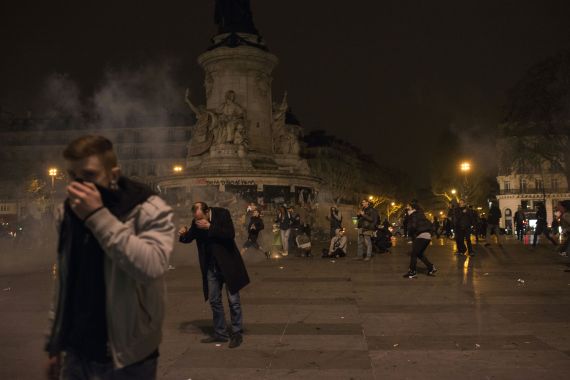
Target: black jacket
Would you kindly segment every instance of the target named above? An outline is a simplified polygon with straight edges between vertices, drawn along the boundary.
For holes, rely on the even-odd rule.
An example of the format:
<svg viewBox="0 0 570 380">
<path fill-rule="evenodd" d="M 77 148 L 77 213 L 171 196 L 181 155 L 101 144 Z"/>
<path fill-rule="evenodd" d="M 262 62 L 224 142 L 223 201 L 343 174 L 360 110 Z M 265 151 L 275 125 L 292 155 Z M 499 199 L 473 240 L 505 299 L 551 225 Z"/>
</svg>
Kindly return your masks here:
<svg viewBox="0 0 570 380">
<path fill-rule="evenodd" d="M 233 223 L 229 211 L 223 208 L 211 208 L 211 224 L 209 230 L 202 230 L 197 227 L 193 220 L 191 227 L 185 235 L 180 236 L 180 242 L 185 243 L 190 243 L 196 239 L 199 254 L 199 258 L 202 275 L 204 296 L 206 301 L 208 298 L 208 283 L 207 279 L 208 263 L 208 254 L 212 255 L 221 271 L 230 293 L 234 294 L 246 286 L 250 281 L 246 268 L 239 250 L 234 240 L 235 234 Z"/>
<path fill-rule="evenodd" d="M 460 207 L 458 206 L 454 208 L 453 213 L 454 228 L 464 230 L 470 229 L 475 223 L 473 212 L 467 207 Z"/>
<path fill-rule="evenodd" d="M 418 235 L 425 232 L 432 232 L 433 228 L 432 224 L 426 217 L 423 211 L 417 210 L 409 215 L 408 222 L 408 233 L 410 237 L 414 238 Z"/>
<path fill-rule="evenodd" d="M 502 214 L 500 210 L 497 206 L 492 206 L 489 211 L 489 212 L 487 220 L 488 224 L 498 225 L 500 220 L 502 216 Z"/>
<path fill-rule="evenodd" d="M 247 230 L 250 235 L 258 235 L 260 231 L 264 230 L 264 225 L 263 220 L 259 217 L 251 217 L 250 221 L 249 222 Z M 252 226 L 255 226 L 255 229 L 252 229 Z"/>
<path fill-rule="evenodd" d="M 364 211 L 364 215 L 358 215 L 358 228 L 365 230 L 372 231 L 376 230 L 376 226 L 378 225 L 379 217 L 377 211 L 372 207 L 368 207 L 362 211 Z"/>
</svg>

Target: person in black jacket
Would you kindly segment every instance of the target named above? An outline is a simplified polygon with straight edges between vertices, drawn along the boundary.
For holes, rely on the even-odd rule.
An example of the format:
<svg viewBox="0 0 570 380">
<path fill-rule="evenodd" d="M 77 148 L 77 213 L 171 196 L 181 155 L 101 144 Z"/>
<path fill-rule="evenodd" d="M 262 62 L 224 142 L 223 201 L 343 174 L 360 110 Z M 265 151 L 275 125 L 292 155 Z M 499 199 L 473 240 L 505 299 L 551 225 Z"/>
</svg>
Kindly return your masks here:
<svg viewBox="0 0 570 380">
<path fill-rule="evenodd" d="M 455 237 L 457 248 L 456 255 L 465 255 L 467 251 L 470 257 L 475 255 L 471 242 L 471 233 L 474 222 L 472 213 L 466 205 L 464 200 L 460 200 L 458 205 L 453 210 L 453 216 Z"/>
<path fill-rule="evenodd" d="M 245 253 L 247 249 L 252 247 L 264 253 L 268 259 L 270 256 L 270 251 L 265 251 L 258 242 L 259 233 L 264 229 L 264 224 L 259 211 L 256 209 L 254 209 L 250 218 L 247 229 L 248 233 L 248 237 L 241 249 L 241 254 Z"/>
<path fill-rule="evenodd" d="M 486 238 L 485 236 L 486 241 L 485 246 L 490 246 L 491 238 L 491 234 L 495 234 L 497 240 L 497 244 L 502 247 L 501 241 L 501 237 L 500 233 L 499 224 L 502 214 L 499 208 L 495 202 L 493 202 L 490 207 L 487 219 Z"/>
<path fill-rule="evenodd" d="M 535 228 L 533 239 L 532 247 L 536 247 L 538 240 L 538 236 L 543 235 L 554 245 L 558 245 L 555 239 L 550 235 L 547 224 L 547 214 L 545 206 L 542 204 L 538 204 L 537 209 L 536 218 L 537 216 L 537 222 Z"/>
<path fill-rule="evenodd" d="M 357 214 L 358 239 L 357 240 L 357 260 L 362 260 L 369 261 L 372 257 L 373 253 L 372 248 L 372 241 L 371 239 L 378 223 L 379 217 L 377 211 L 372 206 L 368 200 L 366 199 L 361 201 L 361 208 Z"/>
<path fill-rule="evenodd" d="M 416 268 L 417 260 L 418 258 L 427 266 L 427 274 L 432 277 L 438 271 L 435 267 L 425 256 L 425 252 L 431 241 L 431 234 L 433 227 L 431 222 L 426 217 L 423 211 L 417 203 L 414 200 L 409 206 L 407 212 L 409 217 L 408 220 L 408 233 L 412 239 L 412 249 L 409 270 L 403 277 L 412 279 L 417 277 Z"/>
<path fill-rule="evenodd" d="M 203 343 L 228 342 L 228 336 L 226 322 L 222 300 L 222 287 L 225 282 L 230 311 L 232 336 L 229 347 L 234 348 L 242 344 L 243 320 L 239 291 L 247 285 L 250 281 L 245 265 L 235 242 L 235 232 L 230 213 L 226 208 L 209 208 L 205 202 L 195 202 L 192 208 L 194 218 L 190 228 L 184 226 L 179 231 L 179 240 L 183 243 L 190 243 L 196 239 L 198 249 L 200 266 L 202 274 L 203 288 L 205 300 L 209 300 L 213 313 L 214 335 L 201 341 Z"/>
</svg>

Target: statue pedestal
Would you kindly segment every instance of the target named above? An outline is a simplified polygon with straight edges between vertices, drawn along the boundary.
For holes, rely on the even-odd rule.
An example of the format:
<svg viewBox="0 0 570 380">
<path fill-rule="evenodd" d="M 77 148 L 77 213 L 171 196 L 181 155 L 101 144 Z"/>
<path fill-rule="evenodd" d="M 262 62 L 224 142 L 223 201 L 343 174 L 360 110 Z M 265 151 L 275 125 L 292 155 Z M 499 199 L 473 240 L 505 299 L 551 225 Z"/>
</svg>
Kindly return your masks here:
<svg viewBox="0 0 570 380">
<path fill-rule="evenodd" d="M 201 168 L 206 169 L 220 171 L 242 170 L 247 169 L 252 169 L 251 160 L 246 157 L 246 150 L 243 145 L 231 144 L 219 144 L 211 146 L 209 155 L 205 157 L 201 163 Z"/>
<path fill-rule="evenodd" d="M 227 92 L 232 91 L 236 93 L 235 102 L 244 108 L 247 122 L 245 126 L 247 130 L 248 148 L 253 151 L 268 155 L 272 155 L 272 126 L 273 120 L 272 109 L 271 74 L 278 61 L 276 56 L 257 47 L 240 45 L 236 47 L 219 46 L 200 55 L 198 61 L 205 72 L 205 84 L 207 103 L 207 108 L 215 110 L 224 104 Z M 238 34 L 243 38 L 258 39 L 256 35 Z M 213 39 L 223 38 L 224 34 Z"/>
</svg>

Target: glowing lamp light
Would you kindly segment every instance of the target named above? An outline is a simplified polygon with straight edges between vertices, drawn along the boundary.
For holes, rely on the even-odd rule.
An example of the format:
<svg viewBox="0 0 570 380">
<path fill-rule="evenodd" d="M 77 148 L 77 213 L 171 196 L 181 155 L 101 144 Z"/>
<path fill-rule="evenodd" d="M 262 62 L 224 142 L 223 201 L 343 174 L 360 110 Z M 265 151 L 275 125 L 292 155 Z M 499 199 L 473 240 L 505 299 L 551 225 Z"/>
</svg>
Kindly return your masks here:
<svg viewBox="0 0 570 380">
<path fill-rule="evenodd" d="M 471 164 L 469 162 L 465 161 L 460 164 L 460 170 L 463 172 L 469 172 L 471 169 Z"/>
<path fill-rule="evenodd" d="M 394 207 L 395 206 L 395 202 L 391 202 L 391 206 Z"/>
<path fill-rule="evenodd" d="M 176 173 L 181 173 L 183 171 L 183 167 L 179 165 L 177 165 L 173 167 L 173 172 Z"/>
<path fill-rule="evenodd" d="M 456 189 L 452 189 L 451 192 L 451 194 L 455 195 L 457 193 Z"/>
<path fill-rule="evenodd" d="M 48 171 L 49 176 L 53 177 L 57 176 L 58 172 L 58 169 L 56 168 L 50 168 Z"/>
<path fill-rule="evenodd" d="M 374 198 L 373 196 L 369 196 L 368 198 L 371 202 Z"/>
</svg>

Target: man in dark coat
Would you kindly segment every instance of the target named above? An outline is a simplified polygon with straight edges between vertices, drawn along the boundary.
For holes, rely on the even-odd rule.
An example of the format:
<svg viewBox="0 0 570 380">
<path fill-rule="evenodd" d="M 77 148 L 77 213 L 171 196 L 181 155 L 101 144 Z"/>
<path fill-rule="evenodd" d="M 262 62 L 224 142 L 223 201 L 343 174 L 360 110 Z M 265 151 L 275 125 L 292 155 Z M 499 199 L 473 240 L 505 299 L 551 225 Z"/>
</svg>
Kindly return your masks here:
<svg viewBox="0 0 570 380">
<path fill-rule="evenodd" d="M 501 247 L 501 238 L 499 225 L 502 214 L 496 202 L 493 202 L 490 207 L 487 220 L 486 237 L 486 242 L 485 246 L 490 246 L 491 239 L 491 235 L 495 234 L 497 240 L 497 244 Z"/>
<path fill-rule="evenodd" d="M 455 236 L 456 237 L 457 255 L 464 255 L 468 253 L 470 257 L 475 255 L 471 242 L 471 237 L 472 227 L 474 224 L 473 215 L 463 200 L 460 200 L 458 205 L 453 210 L 453 216 Z"/>
<path fill-rule="evenodd" d="M 517 239 L 520 241 L 522 241 L 524 237 L 525 233 L 525 223 L 526 217 L 524 212 L 522 208 L 522 206 L 518 206 L 518 208 L 514 215 L 514 219 L 516 231 Z"/>
<path fill-rule="evenodd" d="M 196 202 L 192 207 L 194 217 L 190 230 L 185 226 L 179 230 L 179 240 L 183 243 L 190 243 L 196 239 L 199 255 L 199 259 L 202 275 L 205 300 L 209 300 L 213 313 L 214 335 L 201 341 L 205 343 L 228 342 L 228 334 L 222 300 L 222 287 L 225 282 L 231 318 L 232 332 L 229 348 L 236 348 L 242 343 L 242 314 L 239 291 L 249 283 L 248 274 L 238 248 L 234 240 L 235 232 L 230 213 L 226 208 L 209 208 L 205 202 Z"/>
</svg>

